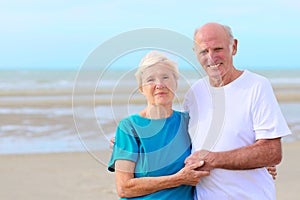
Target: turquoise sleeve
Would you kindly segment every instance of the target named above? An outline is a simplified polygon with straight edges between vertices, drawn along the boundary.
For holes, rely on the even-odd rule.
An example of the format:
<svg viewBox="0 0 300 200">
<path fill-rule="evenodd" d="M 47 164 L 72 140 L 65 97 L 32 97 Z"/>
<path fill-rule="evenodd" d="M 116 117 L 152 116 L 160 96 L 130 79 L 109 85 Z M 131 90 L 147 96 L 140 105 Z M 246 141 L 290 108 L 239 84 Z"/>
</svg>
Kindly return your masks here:
<svg viewBox="0 0 300 200">
<path fill-rule="evenodd" d="M 137 140 L 134 136 L 134 131 L 135 131 L 131 123 L 128 119 L 127 119 L 120 121 L 116 131 L 115 143 L 113 148 L 113 152 L 112 153 L 111 158 L 108 164 L 108 170 L 114 172 L 115 170 L 115 161 L 118 160 L 129 160 L 135 162 L 137 161 L 138 155 L 138 149 L 139 149 Z"/>
</svg>

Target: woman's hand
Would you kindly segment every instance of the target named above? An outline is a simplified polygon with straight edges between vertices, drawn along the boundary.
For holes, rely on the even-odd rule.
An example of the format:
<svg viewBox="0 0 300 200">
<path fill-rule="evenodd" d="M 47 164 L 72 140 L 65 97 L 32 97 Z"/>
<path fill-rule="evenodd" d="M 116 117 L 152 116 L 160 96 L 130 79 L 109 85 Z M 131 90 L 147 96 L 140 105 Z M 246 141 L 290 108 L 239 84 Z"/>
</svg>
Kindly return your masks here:
<svg viewBox="0 0 300 200">
<path fill-rule="evenodd" d="M 204 165 L 204 161 L 199 161 L 201 162 L 190 164 L 192 165 L 187 165 L 178 172 L 175 175 L 179 177 L 179 178 L 182 182 L 182 184 L 195 186 L 196 185 L 198 184 L 201 178 L 201 177 L 205 176 L 209 176 L 210 174 L 210 172 L 208 171 L 201 171 L 196 169 L 199 168 Z"/>
</svg>

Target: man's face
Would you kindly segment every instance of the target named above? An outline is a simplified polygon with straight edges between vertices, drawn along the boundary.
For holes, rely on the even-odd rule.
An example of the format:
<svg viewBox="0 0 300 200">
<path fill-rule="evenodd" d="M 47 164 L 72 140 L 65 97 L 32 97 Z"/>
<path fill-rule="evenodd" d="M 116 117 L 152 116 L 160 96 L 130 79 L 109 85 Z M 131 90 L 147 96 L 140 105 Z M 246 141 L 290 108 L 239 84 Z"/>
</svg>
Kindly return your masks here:
<svg viewBox="0 0 300 200">
<path fill-rule="evenodd" d="M 198 60 L 208 75 L 209 77 L 213 78 L 220 79 L 225 76 L 228 71 L 233 68 L 233 60 L 232 56 L 236 53 L 236 41 L 232 44 L 230 44 L 230 41 L 225 31 L 221 29 L 222 30 L 215 30 L 205 29 L 198 32 L 195 36 L 195 47 L 194 49 Z"/>
</svg>

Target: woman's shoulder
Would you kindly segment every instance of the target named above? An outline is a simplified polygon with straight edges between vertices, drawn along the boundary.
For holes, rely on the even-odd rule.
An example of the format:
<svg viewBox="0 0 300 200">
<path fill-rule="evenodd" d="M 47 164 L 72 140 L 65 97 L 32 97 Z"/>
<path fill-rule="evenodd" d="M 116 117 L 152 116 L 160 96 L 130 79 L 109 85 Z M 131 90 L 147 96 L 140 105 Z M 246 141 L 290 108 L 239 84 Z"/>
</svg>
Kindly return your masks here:
<svg viewBox="0 0 300 200">
<path fill-rule="evenodd" d="M 189 117 L 189 113 L 185 111 L 180 111 L 174 110 L 173 113 L 174 111 L 174 115 L 180 116 L 184 119 L 187 119 L 188 121 Z"/>
<path fill-rule="evenodd" d="M 126 126 L 131 124 L 138 116 L 138 114 L 133 114 L 131 115 L 130 115 L 121 119 L 120 119 L 118 124 L 120 125 L 118 126 Z"/>
</svg>

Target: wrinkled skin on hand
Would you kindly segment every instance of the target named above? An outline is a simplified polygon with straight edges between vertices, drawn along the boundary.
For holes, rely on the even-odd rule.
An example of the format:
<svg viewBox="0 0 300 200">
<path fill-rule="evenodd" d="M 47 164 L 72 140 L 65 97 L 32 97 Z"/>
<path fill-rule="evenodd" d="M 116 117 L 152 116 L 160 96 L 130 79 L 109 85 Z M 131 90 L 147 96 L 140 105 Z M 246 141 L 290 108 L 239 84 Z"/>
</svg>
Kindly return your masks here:
<svg viewBox="0 0 300 200">
<path fill-rule="evenodd" d="M 200 170 L 209 171 L 215 168 L 212 164 L 215 158 L 215 156 L 214 152 L 210 152 L 206 150 L 201 150 L 195 152 L 188 157 L 186 158 L 185 163 L 186 165 L 190 165 L 203 161 L 205 162 L 205 164 L 195 170 Z M 277 172 L 276 166 L 269 166 L 265 168 L 267 169 L 269 174 L 271 175 L 274 180 L 276 180 Z"/>
<path fill-rule="evenodd" d="M 196 169 L 198 170 L 205 171 L 209 171 L 215 168 L 211 165 L 211 162 L 213 158 L 213 152 L 210 152 L 206 150 L 200 150 L 193 153 L 188 157 L 186 158 L 185 163 L 187 165 L 196 164 L 194 163 L 199 163 L 200 161 L 204 161 L 204 165 Z"/>
<path fill-rule="evenodd" d="M 199 171 L 195 169 L 197 169 L 204 165 L 204 161 L 196 163 L 189 165 L 187 165 L 178 172 L 177 173 L 178 176 L 181 177 L 182 180 L 184 180 L 183 184 L 188 185 L 196 186 L 200 181 L 201 177 L 205 176 L 209 176 L 210 174 L 210 172 L 208 171 Z"/>
</svg>

